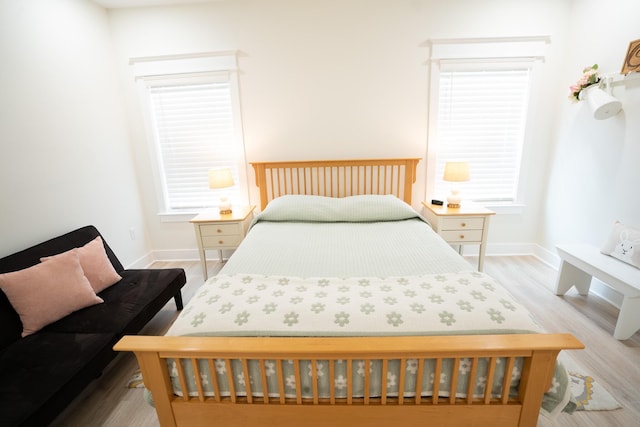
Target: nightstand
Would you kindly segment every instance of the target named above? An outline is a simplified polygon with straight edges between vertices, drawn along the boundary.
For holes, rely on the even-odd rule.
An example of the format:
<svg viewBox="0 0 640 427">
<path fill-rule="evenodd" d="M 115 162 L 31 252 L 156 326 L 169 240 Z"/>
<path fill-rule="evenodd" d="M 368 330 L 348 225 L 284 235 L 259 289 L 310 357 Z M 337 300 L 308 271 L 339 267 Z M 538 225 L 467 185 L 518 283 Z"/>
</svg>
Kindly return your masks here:
<svg viewBox="0 0 640 427">
<path fill-rule="evenodd" d="M 423 214 L 429 222 L 434 230 L 448 243 L 454 245 L 460 245 L 460 253 L 463 245 L 475 244 L 479 246 L 478 271 L 482 271 L 490 218 L 495 212 L 480 206 L 465 203 L 459 208 L 448 208 L 446 205 L 440 206 L 422 202 L 423 208 Z"/>
<path fill-rule="evenodd" d="M 198 215 L 189 221 L 194 224 L 204 279 L 208 280 L 208 275 L 206 263 L 206 250 L 211 249 L 219 250 L 219 260 L 223 262 L 222 250 L 227 249 L 236 249 L 245 236 L 252 219 L 255 206 L 240 208 L 235 208 L 231 214 L 221 215 L 218 210 L 205 212 Z"/>
</svg>

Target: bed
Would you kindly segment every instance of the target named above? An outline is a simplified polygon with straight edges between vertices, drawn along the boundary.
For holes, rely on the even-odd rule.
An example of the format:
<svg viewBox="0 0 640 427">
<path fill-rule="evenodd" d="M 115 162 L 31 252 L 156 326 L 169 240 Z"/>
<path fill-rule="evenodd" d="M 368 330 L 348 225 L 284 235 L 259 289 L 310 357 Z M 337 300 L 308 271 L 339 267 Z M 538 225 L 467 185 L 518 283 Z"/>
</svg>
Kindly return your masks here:
<svg viewBox="0 0 640 427">
<path fill-rule="evenodd" d="M 125 336 L 114 349 L 135 352 L 162 426 L 228 425 L 348 425 L 443 425 L 535 426 L 540 412 L 552 415 L 571 408 L 566 372 L 556 361 L 559 351 L 584 348 L 572 334 L 545 334 L 505 289 L 484 273 L 479 273 L 443 241 L 410 206 L 418 159 L 360 160 L 253 163 L 262 206 L 245 239 L 219 273 L 203 284 L 164 337 Z"/>
</svg>

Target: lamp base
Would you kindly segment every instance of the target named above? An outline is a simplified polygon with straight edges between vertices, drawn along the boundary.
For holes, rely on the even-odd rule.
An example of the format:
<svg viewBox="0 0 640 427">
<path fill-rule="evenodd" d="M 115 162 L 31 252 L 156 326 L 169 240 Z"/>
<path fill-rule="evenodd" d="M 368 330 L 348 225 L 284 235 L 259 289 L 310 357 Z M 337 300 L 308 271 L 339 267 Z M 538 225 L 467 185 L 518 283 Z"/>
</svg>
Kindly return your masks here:
<svg viewBox="0 0 640 427">
<path fill-rule="evenodd" d="M 450 208 L 460 208 L 461 200 L 461 198 L 457 189 L 452 189 L 450 194 L 447 198 L 447 207 Z"/>
<path fill-rule="evenodd" d="M 227 197 L 222 196 L 220 200 L 219 207 L 219 213 L 222 215 L 227 215 L 232 213 L 232 204 L 228 201 Z"/>
</svg>

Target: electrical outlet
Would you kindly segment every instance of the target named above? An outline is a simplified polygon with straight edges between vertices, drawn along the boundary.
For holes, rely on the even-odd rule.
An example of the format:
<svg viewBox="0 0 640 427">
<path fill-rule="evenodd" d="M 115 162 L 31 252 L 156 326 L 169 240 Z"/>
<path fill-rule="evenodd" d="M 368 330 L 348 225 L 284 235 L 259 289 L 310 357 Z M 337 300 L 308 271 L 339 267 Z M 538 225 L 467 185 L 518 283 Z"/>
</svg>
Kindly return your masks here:
<svg viewBox="0 0 640 427">
<path fill-rule="evenodd" d="M 129 232 L 131 240 L 134 241 L 136 240 L 136 236 L 135 229 L 136 228 L 132 227 L 130 229 L 129 227 Z"/>
</svg>

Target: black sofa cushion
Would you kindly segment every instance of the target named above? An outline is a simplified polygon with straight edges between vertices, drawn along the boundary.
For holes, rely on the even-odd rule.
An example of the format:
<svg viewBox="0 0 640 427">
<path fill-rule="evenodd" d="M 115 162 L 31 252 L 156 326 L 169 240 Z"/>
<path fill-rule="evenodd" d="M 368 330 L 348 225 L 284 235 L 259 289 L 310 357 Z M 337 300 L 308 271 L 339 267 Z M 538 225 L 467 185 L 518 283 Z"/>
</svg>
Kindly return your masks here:
<svg viewBox="0 0 640 427">
<path fill-rule="evenodd" d="M 48 424 L 50 416 L 46 406 L 57 408 L 61 405 L 65 406 L 92 380 L 99 376 L 103 368 L 113 356 L 104 353 L 104 349 L 113 345 L 117 339 L 115 334 L 55 334 L 40 332 L 19 340 L 0 353 L 0 427 L 26 425 L 42 426 Z M 44 420 L 40 418 L 39 414 L 47 414 Z"/>
<path fill-rule="evenodd" d="M 47 332 L 68 333 L 103 333 L 114 332 L 120 334 L 134 334 L 141 330 L 169 300 L 179 293 L 181 288 L 186 281 L 184 269 L 143 269 L 141 270 L 124 270 L 118 273 L 123 277 L 121 281 L 98 294 L 105 303 L 88 307 L 70 314 L 60 320 L 45 327 L 43 331 Z"/>
</svg>

